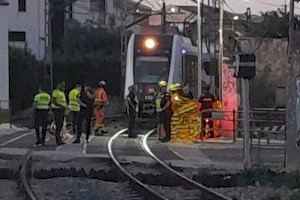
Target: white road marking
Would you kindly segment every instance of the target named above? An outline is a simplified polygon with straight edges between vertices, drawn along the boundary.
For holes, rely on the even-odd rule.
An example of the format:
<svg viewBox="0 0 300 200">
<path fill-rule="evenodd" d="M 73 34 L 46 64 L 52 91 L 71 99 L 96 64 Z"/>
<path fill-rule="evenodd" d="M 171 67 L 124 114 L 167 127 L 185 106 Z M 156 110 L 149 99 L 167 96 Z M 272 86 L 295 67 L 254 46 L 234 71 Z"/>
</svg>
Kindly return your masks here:
<svg viewBox="0 0 300 200">
<path fill-rule="evenodd" d="M 29 132 L 17 137 L 10 140 L 4 143 L 0 144 L 0 146 L 4 146 L 8 144 L 18 140 L 29 135 L 33 134 L 35 132 L 31 131 L 33 132 Z"/>
</svg>

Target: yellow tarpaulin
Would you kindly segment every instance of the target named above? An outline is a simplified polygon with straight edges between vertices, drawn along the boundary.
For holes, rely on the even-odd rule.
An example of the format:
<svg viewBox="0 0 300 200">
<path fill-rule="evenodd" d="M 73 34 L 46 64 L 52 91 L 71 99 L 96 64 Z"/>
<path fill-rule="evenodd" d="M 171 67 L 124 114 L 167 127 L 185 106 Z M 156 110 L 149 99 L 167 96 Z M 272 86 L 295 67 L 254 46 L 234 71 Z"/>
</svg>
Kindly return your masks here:
<svg viewBox="0 0 300 200">
<path fill-rule="evenodd" d="M 194 141 L 198 140 L 201 128 L 201 123 L 199 109 L 199 105 L 197 100 L 192 100 L 185 98 L 181 96 L 176 93 L 174 93 L 171 98 L 173 115 L 172 114 L 171 123 L 171 136 L 172 142 L 189 141 Z"/>
</svg>

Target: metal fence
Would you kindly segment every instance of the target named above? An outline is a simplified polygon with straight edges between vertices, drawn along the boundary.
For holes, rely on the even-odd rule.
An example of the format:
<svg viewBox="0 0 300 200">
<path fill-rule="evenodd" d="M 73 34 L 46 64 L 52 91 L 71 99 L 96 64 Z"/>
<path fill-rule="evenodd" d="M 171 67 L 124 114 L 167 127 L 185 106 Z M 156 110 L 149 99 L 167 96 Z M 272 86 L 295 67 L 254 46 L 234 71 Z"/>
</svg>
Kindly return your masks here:
<svg viewBox="0 0 300 200">
<path fill-rule="evenodd" d="M 250 110 L 250 129 L 251 155 L 253 159 L 254 164 L 259 165 L 266 163 L 270 164 L 279 163 L 285 166 L 286 160 L 286 113 L 285 109 L 278 109 L 261 108 L 257 109 Z M 219 133 L 227 138 L 225 139 L 232 139 L 233 142 L 239 141 L 243 141 L 243 110 L 234 111 L 236 110 L 228 111 L 211 111 L 211 120 L 215 120 L 220 121 L 221 126 L 208 129 L 221 132 Z M 203 129 L 207 129 L 208 128 L 202 125 Z M 273 154 L 275 151 L 275 157 Z"/>
</svg>

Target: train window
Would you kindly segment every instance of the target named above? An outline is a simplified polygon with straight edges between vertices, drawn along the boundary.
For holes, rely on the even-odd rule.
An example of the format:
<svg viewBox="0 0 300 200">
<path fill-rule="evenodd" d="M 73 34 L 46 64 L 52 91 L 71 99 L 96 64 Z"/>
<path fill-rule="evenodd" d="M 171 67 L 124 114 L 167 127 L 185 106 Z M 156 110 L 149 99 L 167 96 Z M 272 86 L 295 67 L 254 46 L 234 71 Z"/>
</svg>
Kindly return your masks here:
<svg viewBox="0 0 300 200">
<path fill-rule="evenodd" d="M 192 83 L 196 83 L 197 81 L 197 66 L 198 68 L 197 60 L 197 56 L 192 56 L 186 55 L 184 59 L 183 60 L 184 64 L 183 73 L 183 80 L 186 82 Z"/>
<path fill-rule="evenodd" d="M 134 74 L 134 78 L 136 83 L 156 83 L 162 80 L 166 80 L 167 82 L 169 75 L 169 71 L 170 67 L 169 66 L 169 61 L 168 57 L 158 56 L 138 56 L 135 61 Z"/>
</svg>

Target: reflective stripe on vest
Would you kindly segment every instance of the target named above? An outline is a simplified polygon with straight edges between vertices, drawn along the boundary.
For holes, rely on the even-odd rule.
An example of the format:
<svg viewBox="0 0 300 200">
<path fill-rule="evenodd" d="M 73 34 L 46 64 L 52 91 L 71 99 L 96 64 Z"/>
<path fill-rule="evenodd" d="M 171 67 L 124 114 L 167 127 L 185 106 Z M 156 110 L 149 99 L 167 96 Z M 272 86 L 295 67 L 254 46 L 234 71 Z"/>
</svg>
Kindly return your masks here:
<svg viewBox="0 0 300 200">
<path fill-rule="evenodd" d="M 42 92 L 38 94 L 37 94 L 34 99 L 34 100 L 36 103 L 36 109 L 42 110 L 46 110 L 49 109 L 49 105 L 51 100 L 51 96 L 49 94 Z"/>
<path fill-rule="evenodd" d="M 77 100 L 78 96 L 80 93 L 81 92 L 77 89 L 74 89 L 70 91 L 69 96 L 69 106 L 71 110 L 71 111 L 75 111 L 76 112 L 80 111 L 80 105 Z"/>
</svg>

